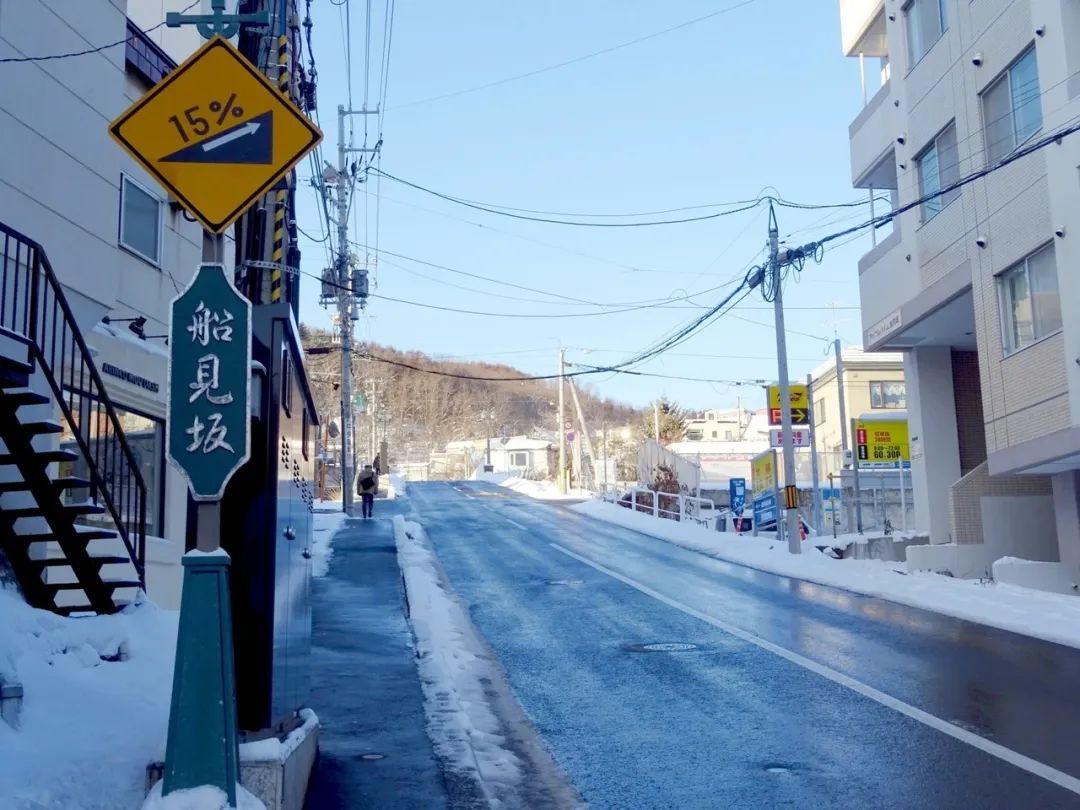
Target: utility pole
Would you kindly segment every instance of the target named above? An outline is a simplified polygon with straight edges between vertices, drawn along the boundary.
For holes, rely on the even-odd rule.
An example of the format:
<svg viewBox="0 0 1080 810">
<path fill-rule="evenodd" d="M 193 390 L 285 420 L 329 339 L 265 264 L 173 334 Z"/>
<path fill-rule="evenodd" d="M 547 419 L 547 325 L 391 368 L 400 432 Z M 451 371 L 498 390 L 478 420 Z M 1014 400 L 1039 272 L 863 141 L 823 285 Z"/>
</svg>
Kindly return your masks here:
<svg viewBox="0 0 1080 810">
<path fill-rule="evenodd" d="M 354 180 L 347 164 L 347 156 L 351 153 L 376 151 L 372 149 L 356 149 L 345 143 L 345 121 L 347 116 L 373 114 L 378 112 L 364 109 L 357 111 L 347 110 L 340 104 L 337 109 L 338 115 L 338 163 L 335 174 L 337 230 L 338 246 L 333 276 L 341 330 L 341 364 L 343 413 L 342 438 L 342 464 L 343 508 L 347 514 L 353 503 L 354 453 L 355 448 L 354 395 L 352 368 L 353 336 L 353 321 L 360 316 L 356 307 L 365 305 L 368 291 L 366 266 L 354 274 L 348 235 L 349 198 Z"/>
<path fill-rule="evenodd" d="M 839 415 L 841 431 L 841 445 L 842 449 L 841 468 L 846 467 L 849 448 L 849 442 L 844 381 L 844 368 L 842 358 L 842 349 L 840 341 L 838 337 L 834 340 L 835 368 L 839 401 Z M 853 523 L 852 501 L 846 502 L 847 524 L 849 532 Z M 858 501 L 860 494 L 855 488 L 853 500 Z M 843 477 L 841 473 L 841 483 L 843 483 Z"/>
<path fill-rule="evenodd" d="M 565 370 L 565 350 L 560 347 L 559 352 L 558 404 L 558 432 L 559 442 L 558 465 L 558 476 L 557 483 L 559 492 L 565 494 L 567 490 L 565 474 L 566 460 L 565 400 L 564 386 Z"/>
<path fill-rule="evenodd" d="M 799 527 L 797 485 L 795 475 L 795 455 L 792 437 L 792 419 L 782 293 L 781 260 L 779 249 L 779 231 L 774 208 L 770 201 L 769 218 L 770 272 L 772 276 L 773 297 L 778 363 L 778 369 L 785 486 L 784 491 L 785 520 L 789 550 L 791 554 L 801 554 L 801 543 Z"/>
<path fill-rule="evenodd" d="M 580 466 L 582 483 L 585 489 L 592 490 L 595 486 L 595 457 L 589 430 L 574 382 L 570 379 L 569 387 L 577 416 L 581 435 L 579 441 L 579 446 L 584 452 L 580 454 L 581 462 Z"/>
<path fill-rule="evenodd" d="M 660 412 L 659 402 L 658 400 L 654 402 L 654 431 L 656 442 L 661 443 Z"/>
<path fill-rule="evenodd" d="M 813 506 L 812 511 L 814 527 L 819 536 L 822 532 L 822 504 L 820 488 L 819 469 L 816 440 L 815 410 L 813 382 L 812 374 L 807 374 L 806 382 L 807 388 L 808 412 L 810 441 L 813 499 Z"/>
</svg>

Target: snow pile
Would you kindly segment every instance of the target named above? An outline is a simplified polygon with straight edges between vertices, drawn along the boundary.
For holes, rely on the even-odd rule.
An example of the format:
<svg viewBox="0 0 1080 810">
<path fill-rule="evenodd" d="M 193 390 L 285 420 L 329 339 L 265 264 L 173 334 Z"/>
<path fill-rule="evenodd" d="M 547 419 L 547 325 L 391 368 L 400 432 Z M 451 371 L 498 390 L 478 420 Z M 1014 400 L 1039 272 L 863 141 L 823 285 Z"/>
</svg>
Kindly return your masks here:
<svg viewBox="0 0 1080 810">
<path fill-rule="evenodd" d="M 1066 645 L 1080 647 L 1080 599 L 1071 595 L 1048 593 L 1006 584 L 952 578 L 927 572 L 907 574 L 901 564 L 871 560 L 835 559 L 819 552 L 812 541 L 803 542 L 801 555 L 789 554 L 786 542 L 780 542 L 773 536 L 753 536 L 712 531 L 693 524 L 654 518 L 610 503 L 591 501 L 570 507 L 576 511 L 723 560 L 782 575 L 878 597 Z M 821 544 L 833 542 L 831 537 L 821 538 Z"/>
<path fill-rule="evenodd" d="M 0 680 L 22 684 L 25 692 L 19 731 L 0 721 L 0 807 L 12 810 L 112 810 L 138 807 L 143 797 L 146 764 L 160 751 L 167 732 L 178 616 L 145 601 L 116 615 L 73 619 L 30 608 L 15 591 L 0 589 Z"/>
<path fill-rule="evenodd" d="M 275 736 L 262 740 L 240 744 L 239 751 L 241 762 L 284 762 L 319 725 L 318 716 L 310 709 L 301 709 L 299 714 L 303 722 L 288 735 L 284 741 Z"/>
<path fill-rule="evenodd" d="M 576 489 L 570 490 L 566 494 L 560 493 L 554 481 L 546 480 L 539 481 L 526 479 L 516 475 L 505 473 L 490 473 L 478 472 L 473 475 L 473 480 L 486 481 L 535 499 L 542 500 L 577 500 L 594 497 L 592 493 L 586 490 Z"/>
<path fill-rule="evenodd" d="M 389 485 L 387 493 L 387 499 L 400 499 L 407 498 L 407 483 L 402 475 L 395 473 L 388 474 L 389 481 Z"/>
<path fill-rule="evenodd" d="M 210 786 L 174 791 L 164 798 L 161 794 L 163 784 L 159 781 L 150 792 L 142 806 L 142 810 L 226 810 L 230 807 L 226 793 L 219 788 Z M 260 800 L 238 784 L 237 789 L 237 806 L 234 810 L 266 810 L 265 806 Z"/>
<path fill-rule="evenodd" d="M 498 718 L 489 703 L 484 684 L 495 682 L 497 667 L 468 618 L 468 612 L 450 593 L 436 558 L 428 546 L 421 526 L 396 515 L 393 520 L 399 562 L 404 577 L 417 654 L 417 664 L 425 697 L 428 730 L 437 754 L 456 772 L 477 782 L 492 806 L 513 806 L 512 799 L 521 780 L 521 763 L 509 748 Z"/>
<path fill-rule="evenodd" d="M 341 529 L 347 516 L 342 510 L 342 501 L 338 501 L 316 501 L 313 515 L 312 566 L 312 576 L 317 577 L 324 577 L 328 571 L 329 562 L 333 552 L 332 545 L 333 536 Z"/>
</svg>

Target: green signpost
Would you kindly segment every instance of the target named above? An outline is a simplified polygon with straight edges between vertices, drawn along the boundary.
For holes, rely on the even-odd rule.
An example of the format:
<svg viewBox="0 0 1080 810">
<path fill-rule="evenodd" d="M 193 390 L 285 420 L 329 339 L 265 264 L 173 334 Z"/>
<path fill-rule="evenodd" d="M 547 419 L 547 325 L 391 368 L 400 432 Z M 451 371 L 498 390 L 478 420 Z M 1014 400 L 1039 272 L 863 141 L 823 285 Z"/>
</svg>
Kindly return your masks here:
<svg viewBox="0 0 1080 810">
<path fill-rule="evenodd" d="M 172 302 L 169 332 L 169 383 L 167 424 L 167 457 L 187 478 L 193 499 L 200 501 L 198 520 L 198 551 L 183 556 L 184 580 L 162 794 L 206 785 L 220 786 L 235 807 L 239 768 L 235 673 L 229 588 L 230 557 L 220 549 L 220 500 L 230 478 L 250 456 L 251 305 L 230 283 L 221 264 L 202 264 L 187 289 Z"/>
<path fill-rule="evenodd" d="M 250 419 L 251 304 L 229 283 L 222 265 L 204 264 L 199 268 L 190 286 L 173 301 L 171 312 L 167 456 L 188 479 L 194 500 L 219 501 L 229 479 L 250 456 Z"/>
</svg>

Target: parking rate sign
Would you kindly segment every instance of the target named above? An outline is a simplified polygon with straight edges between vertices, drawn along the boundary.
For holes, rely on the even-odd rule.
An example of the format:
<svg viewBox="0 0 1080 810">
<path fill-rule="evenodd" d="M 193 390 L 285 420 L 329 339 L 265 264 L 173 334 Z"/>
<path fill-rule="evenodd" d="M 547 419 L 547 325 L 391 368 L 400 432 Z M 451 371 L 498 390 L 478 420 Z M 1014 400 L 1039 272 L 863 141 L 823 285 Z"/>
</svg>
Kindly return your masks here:
<svg viewBox="0 0 1080 810">
<path fill-rule="evenodd" d="M 229 479 L 250 456 L 251 304 L 238 293 L 227 278 L 222 265 L 205 264 L 200 267 L 188 288 L 172 302 L 170 323 L 167 432 L 167 457 L 187 478 L 194 499 L 198 501 L 220 500 Z"/>
</svg>

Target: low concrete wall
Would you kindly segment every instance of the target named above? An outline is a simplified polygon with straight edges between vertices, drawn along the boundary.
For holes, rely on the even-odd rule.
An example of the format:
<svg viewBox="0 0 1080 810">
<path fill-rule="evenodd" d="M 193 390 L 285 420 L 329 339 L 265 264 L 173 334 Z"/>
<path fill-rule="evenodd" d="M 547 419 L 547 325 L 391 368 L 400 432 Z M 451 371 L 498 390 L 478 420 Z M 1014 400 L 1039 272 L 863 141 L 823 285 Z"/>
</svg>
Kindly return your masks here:
<svg viewBox="0 0 1080 810">
<path fill-rule="evenodd" d="M 873 559 L 891 562 L 905 562 L 909 547 L 919 545 L 925 545 L 929 543 L 929 535 L 919 535 L 909 538 L 902 538 L 894 536 L 876 535 L 866 537 L 866 541 L 853 544 L 850 550 L 852 559 Z"/>
<path fill-rule="evenodd" d="M 1064 594 L 1080 595 L 1080 581 L 1066 565 L 1058 562 L 1033 561 L 1011 557 L 1007 557 L 993 562 L 993 578 L 1000 583 Z"/>
<path fill-rule="evenodd" d="M 990 549 L 992 560 L 1010 557 L 1051 562 L 1057 562 L 1059 558 L 1054 504 L 1052 496 L 998 496 L 984 495 L 981 499 L 981 512 L 984 543 Z"/>
<path fill-rule="evenodd" d="M 183 543 L 149 536 L 146 540 L 146 584 L 147 596 L 162 609 L 179 611 L 181 598 L 183 572 L 181 560 L 184 552 Z"/>
<path fill-rule="evenodd" d="M 907 550 L 907 567 L 910 572 L 921 571 L 929 571 L 966 579 L 989 578 L 992 574 L 992 551 L 983 544 L 960 544 L 951 543 L 910 546 Z"/>
</svg>

